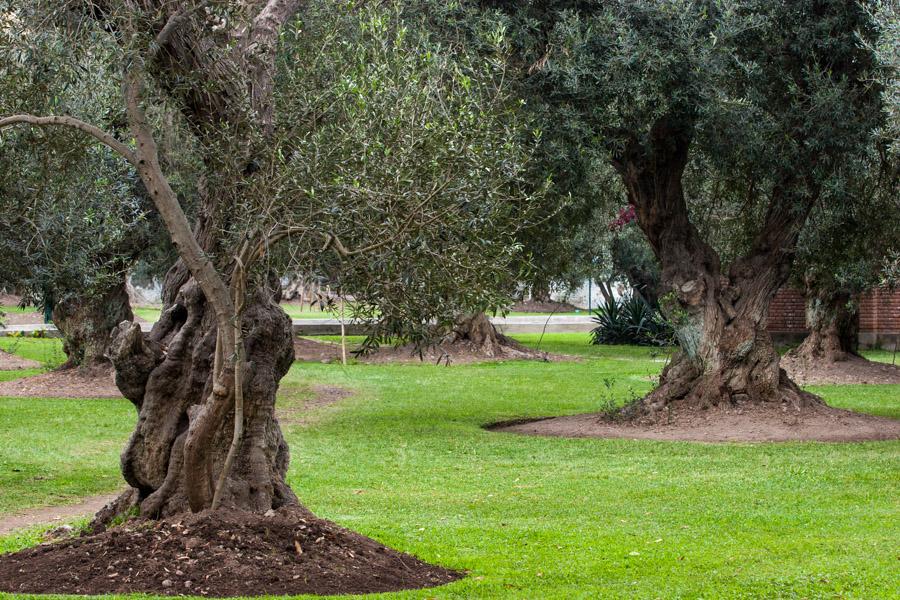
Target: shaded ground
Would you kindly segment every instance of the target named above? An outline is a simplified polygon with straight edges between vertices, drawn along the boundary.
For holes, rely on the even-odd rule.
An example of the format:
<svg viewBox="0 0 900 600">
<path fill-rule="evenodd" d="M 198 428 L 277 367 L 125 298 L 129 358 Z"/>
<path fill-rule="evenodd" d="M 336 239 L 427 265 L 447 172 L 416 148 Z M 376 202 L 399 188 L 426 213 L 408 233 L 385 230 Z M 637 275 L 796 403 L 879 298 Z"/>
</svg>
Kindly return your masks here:
<svg viewBox="0 0 900 600">
<path fill-rule="evenodd" d="M 41 368 L 43 366 L 36 361 L 26 359 L 10 353 L 0 350 L 0 371 Z"/>
<path fill-rule="evenodd" d="M 62 506 L 42 507 L 28 510 L 12 515 L 0 517 L 0 536 L 5 535 L 17 530 L 39 525 L 65 521 L 73 518 L 92 515 L 116 498 L 118 494 L 111 495 L 101 495 L 85 498 L 80 503 Z"/>
<path fill-rule="evenodd" d="M 526 347 L 518 344 L 504 347 L 503 356 L 487 356 L 472 344 L 463 343 L 443 344 L 425 349 L 420 354 L 413 346 L 383 346 L 375 353 L 357 356 L 352 353 L 356 345 L 348 343 L 347 348 L 348 361 L 371 364 L 412 363 L 453 364 L 466 364 L 491 360 L 574 360 L 571 356 L 551 354 Z M 328 341 L 319 341 L 298 337 L 294 340 L 295 360 L 329 363 L 341 361 L 341 344 Z"/>
<path fill-rule="evenodd" d="M 100 534 L 66 540 L 0 556 L 0 590 L 10 592 L 96 594 L 141 592 L 168 595 L 206 595 L 218 597 L 302 594 L 356 594 L 431 587 L 459 579 L 463 574 L 422 562 L 411 555 L 401 553 L 298 508 L 282 508 L 265 516 L 239 511 L 221 511 L 182 515 L 159 521 L 133 520 Z"/>
<path fill-rule="evenodd" d="M 830 407 L 825 405 L 807 407 L 800 413 L 776 403 L 739 407 L 714 407 L 707 409 L 684 409 L 672 413 L 668 423 L 642 424 L 612 420 L 605 414 L 594 413 L 497 424 L 489 426 L 489 430 L 539 436 L 617 438 L 708 442 L 777 442 L 800 441 L 844 442 L 900 439 L 900 420 L 874 416 Z"/>
<path fill-rule="evenodd" d="M 0 382 L 0 396 L 13 397 L 79 398 L 118 398 L 122 396 L 115 384 L 112 366 L 103 368 L 98 367 L 89 370 L 73 369 L 51 371 L 38 375 Z"/>
<path fill-rule="evenodd" d="M 872 361 L 860 357 L 850 356 L 845 360 L 834 362 L 828 362 L 808 361 L 791 356 L 782 356 L 781 365 L 795 382 L 801 385 L 832 384 L 900 384 L 900 367 L 895 365 Z"/>
</svg>

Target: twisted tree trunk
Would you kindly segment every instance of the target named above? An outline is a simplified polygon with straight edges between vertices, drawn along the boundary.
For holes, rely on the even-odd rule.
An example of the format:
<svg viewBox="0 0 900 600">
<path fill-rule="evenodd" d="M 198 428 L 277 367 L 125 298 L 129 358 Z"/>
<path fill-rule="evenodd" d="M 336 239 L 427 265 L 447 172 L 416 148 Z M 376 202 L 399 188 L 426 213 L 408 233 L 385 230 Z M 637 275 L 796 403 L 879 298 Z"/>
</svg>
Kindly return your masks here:
<svg viewBox="0 0 900 600">
<path fill-rule="evenodd" d="M 71 296 L 55 304 L 52 311 L 52 321 L 63 336 L 63 349 L 67 356 L 67 360 L 61 368 L 65 369 L 77 367 L 88 368 L 108 365 L 109 361 L 106 356 L 110 341 L 111 334 L 118 324 L 124 321 L 133 321 L 134 317 L 131 309 L 124 278 L 114 286 L 89 298 Z"/>
<path fill-rule="evenodd" d="M 708 407 L 724 403 L 779 402 L 800 410 L 807 404 L 820 402 L 814 395 L 802 391 L 779 366 L 779 356 L 765 328 L 770 300 L 789 277 L 792 251 L 811 204 L 783 196 L 788 185 L 776 187 L 764 222 L 746 255 L 734 261 L 727 272 L 723 272 L 717 253 L 704 241 L 689 218 L 681 182 L 692 134 L 689 126 L 662 121 L 655 126 L 649 150 L 635 141 L 616 163 L 635 208 L 638 222 L 661 264 L 661 308 L 674 325 L 681 349 L 662 373 L 659 386 L 640 402 L 636 415 L 654 418 L 662 410 L 679 406 Z"/>
<path fill-rule="evenodd" d="M 217 353 L 231 352 L 217 347 L 217 319 L 199 286 L 180 262 L 166 277 L 163 314 L 148 335 L 144 336 L 135 324 L 122 323 L 115 332 L 111 352 L 119 388 L 138 410 L 138 423 L 121 457 L 122 470 L 126 480 L 135 490 L 142 515 L 161 516 L 209 507 L 232 440 L 234 409 L 230 402 L 205 402 L 207 398 L 219 394 L 230 396 L 232 390 L 215 390 L 213 371 Z M 264 285 L 249 293 L 243 316 L 243 341 L 246 354 L 243 390 L 244 429 L 240 447 L 221 492 L 222 505 L 260 512 L 298 502 L 284 480 L 290 455 L 273 410 L 279 380 L 286 374 L 293 360 L 291 320 L 277 304 L 281 292 Z"/>
<path fill-rule="evenodd" d="M 488 357 L 502 357 L 509 348 L 520 350 L 520 344 L 498 332 L 484 312 L 474 313 L 458 317 L 452 331 L 444 338 L 444 343 L 451 344 L 466 344 L 477 354 Z"/>
<path fill-rule="evenodd" d="M 788 355 L 805 361 L 831 363 L 846 360 L 851 357 L 859 357 L 858 350 L 859 312 L 851 309 L 851 295 L 845 292 L 832 293 L 824 291 L 817 292 L 808 288 L 806 298 L 806 323 L 809 333 L 800 346 L 792 350 Z"/>
</svg>

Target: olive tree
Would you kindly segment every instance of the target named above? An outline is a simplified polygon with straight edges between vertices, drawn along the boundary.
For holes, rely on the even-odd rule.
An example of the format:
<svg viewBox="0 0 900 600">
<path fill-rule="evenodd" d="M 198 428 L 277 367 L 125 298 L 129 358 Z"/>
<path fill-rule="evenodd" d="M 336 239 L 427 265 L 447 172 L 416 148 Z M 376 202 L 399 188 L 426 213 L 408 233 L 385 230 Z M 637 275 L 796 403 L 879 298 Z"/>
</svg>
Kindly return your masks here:
<svg viewBox="0 0 900 600">
<path fill-rule="evenodd" d="M 392 331 L 413 335 L 443 313 L 442 307 L 417 301 L 422 287 L 444 281 L 443 291 L 463 290 L 454 301 L 462 307 L 483 301 L 492 292 L 481 284 L 504 272 L 510 253 L 504 230 L 524 200 L 518 182 L 529 153 L 522 147 L 513 103 L 503 88 L 502 35 L 495 35 L 496 61 L 470 61 L 463 52 L 436 44 L 392 3 L 268 1 L 236 2 L 171 1 L 93 2 L 41 3 L 6 10 L 20 24 L 13 41 L 27 47 L 32 30 L 65 37 L 73 48 L 87 48 L 94 60 L 103 59 L 108 80 L 116 83 L 123 130 L 107 131 L 75 114 L 17 114 L 0 118 L 0 127 L 24 126 L 80 132 L 114 151 L 139 176 L 178 252 L 179 261 L 165 276 L 162 317 L 145 336 L 135 324 L 123 323 L 115 333 L 111 353 L 119 389 L 138 409 L 139 419 L 122 457 L 123 475 L 137 494 L 142 514 L 161 515 L 228 505 L 258 512 L 298 502 L 284 480 L 290 455 L 273 410 L 278 384 L 294 360 L 291 321 L 277 303 L 280 292 L 274 272 L 285 267 L 273 257 L 287 255 L 298 265 L 330 257 L 374 283 L 361 287 L 365 302 L 395 307 L 385 318 L 403 315 L 405 322 Z M 173 164 L 160 153 L 173 131 L 190 139 L 192 159 Z M 175 179 L 195 182 L 193 223 L 172 184 Z"/>
<path fill-rule="evenodd" d="M 560 0 L 546 3 L 496 2 L 522 25 L 525 51 L 530 53 L 532 88 L 544 98 L 577 114 L 619 176 L 637 220 L 661 266 L 662 308 L 677 327 L 680 350 L 661 376 L 660 385 L 643 400 L 639 414 L 650 415 L 682 405 L 707 406 L 727 402 L 781 402 L 799 409 L 816 398 L 800 390 L 780 369 L 778 354 L 766 329 L 768 306 L 776 291 L 788 280 L 799 237 L 810 213 L 820 203 L 841 201 L 823 191 L 839 184 L 845 166 L 863 153 L 882 118 L 880 87 L 870 76 L 877 59 L 864 42 L 876 40 L 878 29 L 865 8 L 856 2 L 803 0 L 794 2 L 672 0 L 668 1 L 621 0 L 606 2 Z M 742 250 L 731 257 L 720 253 L 698 224 L 704 207 L 712 207 L 714 220 L 728 221 L 743 238 Z"/>
<path fill-rule="evenodd" d="M 806 323 L 809 333 L 800 346 L 790 352 L 790 356 L 804 360 L 829 363 L 858 356 L 859 310 L 859 296 L 881 284 L 886 275 L 885 263 L 900 249 L 900 200 L 900 169 L 898 163 L 883 146 L 872 148 L 870 155 L 857 163 L 846 165 L 851 176 L 842 187 L 827 192 L 845 196 L 842 202 L 824 203 L 814 209 L 808 225 L 801 236 L 792 279 L 795 286 L 805 289 L 806 307 Z"/>
</svg>

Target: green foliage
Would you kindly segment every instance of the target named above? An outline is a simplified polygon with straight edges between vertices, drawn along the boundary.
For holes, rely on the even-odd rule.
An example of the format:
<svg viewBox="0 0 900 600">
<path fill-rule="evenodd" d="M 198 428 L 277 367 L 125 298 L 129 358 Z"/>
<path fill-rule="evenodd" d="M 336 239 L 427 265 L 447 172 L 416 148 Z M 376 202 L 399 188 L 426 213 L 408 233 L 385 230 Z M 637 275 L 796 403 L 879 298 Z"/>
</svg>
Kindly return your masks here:
<svg viewBox="0 0 900 600">
<path fill-rule="evenodd" d="M 273 165 L 282 173 L 278 193 L 294 200 L 273 208 L 272 219 L 282 225 L 294 224 L 300 233 L 289 238 L 290 268 L 318 277 L 354 299 L 347 318 L 366 318 L 377 322 L 369 347 L 388 339 L 423 341 L 449 324 L 461 313 L 495 309 L 505 305 L 519 273 L 514 266 L 522 251 L 515 232 L 529 222 L 539 192 L 525 178 L 533 147 L 518 101 L 503 83 L 508 76 L 505 33 L 497 28 L 481 32 L 483 46 L 479 54 L 445 43 L 425 29 L 422 19 L 397 2 L 360 6 L 350 3 L 312 2 L 285 35 L 277 93 L 278 134 L 290 147 L 291 155 Z M 349 249 L 379 246 L 349 259 L 321 254 L 321 238 L 304 232 L 329 231 Z"/>
<path fill-rule="evenodd" d="M 597 325 L 591 332 L 593 344 L 628 344 L 642 346 L 670 346 L 675 344 L 674 330 L 658 310 L 653 309 L 647 302 L 637 295 L 630 295 L 625 297 L 607 299 L 596 311 L 593 320 Z"/>
<path fill-rule="evenodd" d="M 71 298 L 84 299 L 103 294 L 114 285 L 120 285 L 137 256 L 161 243 L 160 223 L 148 213 L 150 205 L 134 172 L 107 148 L 96 145 L 79 133 L 64 129 L 38 130 L 17 128 L 0 131 L 0 286 L 8 286 L 24 292 L 24 301 L 39 307 L 63 302 Z M 65 44 L 65 40 L 54 31 L 28 31 L 26 43 L 22 44 L 23 24 L 14 18 L 0 24 L 0 116 L 17 113 L 50 114 L 76 113 L 104 128 L 115 129 L 119 124 L 118 87 L 105 71 L 99 47 L 96 56 Z M 0 14 L 18 14 L 6 3 L 0 1 Z"/>
</svg>

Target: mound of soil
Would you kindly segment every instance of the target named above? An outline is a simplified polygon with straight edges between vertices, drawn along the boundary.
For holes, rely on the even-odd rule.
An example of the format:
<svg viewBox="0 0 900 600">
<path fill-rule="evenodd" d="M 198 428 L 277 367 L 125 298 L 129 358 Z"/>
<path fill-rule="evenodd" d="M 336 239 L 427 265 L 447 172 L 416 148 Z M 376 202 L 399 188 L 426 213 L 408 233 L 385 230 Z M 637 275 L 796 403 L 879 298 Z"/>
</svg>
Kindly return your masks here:
<svg viewBox="0 0 900 600">
<path fill-rule="evenodd" d="M 759 404 L 672 411 L 668 422 L 652 424 L 616 421 L 603 414 L 597 413 L 500 423 L 488 426 L 489 430 L 532 435 L 584 438 L 588 437 L 711 442 L 778 442 L 801 441 L 844 442 L 899 439 L 900 435 L 900 420 L 873 416 L 834 408 L 821 404 L 806 407 L 800 412 L 779 403 Z"/>
<path fill-rule="evenodd" d="M 810 361 L 788 354 L 781 358 L 780 364 L 794 381 L 801 385 L 832 384 L 900 384 L 900 367 L 894 365 L 872 361 L 856 356 L 848 356 L 845 360 L 835 361 Z"/>
<path fill-rule="evenodd" d="M 38 375 L 16 379 L 0 383 L 0 396 L 17 397 L 76 398 L 118 398 L 122 396 L 115 384 L 113 370 L 111 366 L 86 369 L 77 368 L 52 371 Z"/>
<path fill-rule="evenodd" d="M 553 313 L 561 313 L 572 312 L 579 309 L 573 305 L 568 303 L 551 301 L 545 302 L 534 300 L 526 300 L 515 303 L 509 311 L 518 312 Z"/>
<path fill-rule="evenodd" d="M 352 354 L 353 346 L 348 344 L 348 360 L 369 364 L 415 363 L 423 362 L 435 364 L 465 364 L 490 360 L 535 360 L 568 359 L 574 358 L 534 350 L 515 342 L 504 346 L 502 356 L 489 356 L 483 353 L 477 345 L 462 341 L 455 343 L 446 343 L 425 349 L 421 353 L 413 346 L 382 346 L 377 352 L 359 356 Z M 299 337 L 294 340 L 295 360 L 325 362 L 341 362 L 341 346 L 337 343 L 317 341 Z"/>
<path fill-rule="evenodd" d="M 0 350 L 0 371 L 40 368 L 42 365 L 38 362 L 23 358 L 13 354 Z"/>
<path fill-rule="evenodd" d="M 207 595 L 217 597 L 309 594 L 357 594 L 425 588 L 449 583 L 462 577 L 461 573 L 431 565 L 315 516 L 297 507 L 269 511 L 268 516 L 239 511 L 222 511 L 183 515 L 160 521 L 136 519 L 102 533 L 39 546 L 0 557 L 0 591 L 19 593 L 101 594 L 142 593 L 169 595 Z"/>
</svg>

